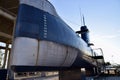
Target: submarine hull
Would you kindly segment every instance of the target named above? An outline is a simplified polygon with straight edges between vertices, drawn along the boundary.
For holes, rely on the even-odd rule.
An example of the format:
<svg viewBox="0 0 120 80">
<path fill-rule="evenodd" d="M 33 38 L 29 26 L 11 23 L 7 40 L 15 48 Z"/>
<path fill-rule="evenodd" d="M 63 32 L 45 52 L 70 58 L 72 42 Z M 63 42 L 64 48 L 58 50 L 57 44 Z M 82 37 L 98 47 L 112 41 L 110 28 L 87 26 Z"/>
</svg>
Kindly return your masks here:
<svg viewBox="0 0 120 80">
<path fill-rule="evenodd" d="M 17 18 L 14 35 L 13 44 L 11 58 L 11 63 L 12 69 L 16 70 L 17 71 L 28 70 L 55 70 L 70 69 L 78 68 L 95 66 L 96 65 L 96 61 L 95 60 L 91 58 L 92 54 L 92 50 L 85 41 L 74 32 L 58 15 L 55 10 L 55 9 L 51 3 L 46 0 L 35 0 L 37 1 L 31 0 L 20 0 L 20 4 Z"/>
</svg>

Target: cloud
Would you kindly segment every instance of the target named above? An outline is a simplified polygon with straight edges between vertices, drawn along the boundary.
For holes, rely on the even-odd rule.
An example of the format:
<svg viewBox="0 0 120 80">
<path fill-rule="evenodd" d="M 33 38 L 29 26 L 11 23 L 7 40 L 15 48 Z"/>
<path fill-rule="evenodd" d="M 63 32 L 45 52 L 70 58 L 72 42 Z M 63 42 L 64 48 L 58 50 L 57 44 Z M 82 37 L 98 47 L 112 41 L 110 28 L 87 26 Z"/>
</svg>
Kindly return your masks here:
<svg viewBox="0 0 120 80">
<path fill-rule="evenodd" d="M 119 33 L 106 35 L 98 35 L 100 34 L 96 35 L 93 35 L 91 38 L 91 39 L 96 40 L 103 40 L 107 39 L 105 40 L 110 39 L 116 39 L 120 37 L 120 31 Z"/>
<path fill-rule="evenodd" d="M 112 35 L 106 35 L 102 36 L 102 38 L 109 39 L 111 39 L 116 38 L 120 36 L 120 34 L 114 34 Z"/>
<path fill-rule="evenodd" d="M 117 32 L 120 33 L 120 30 Z"/>
<path fill-rule="evenodd" d="M 107 34 L 105 33 L 104 35 L 102 34 L 103 35 L 99 34 L 92 34 L 92 37 L 91 35 L 92 39 L 96 40 L 94 39 L 100 40 L 101 39 L 102 40 L 107 39 L 105 40 L 110 39 L 115 39 L 120 38 L 120 30 L 117 31 L 113 33 L 114 32 L 110 32 L 114 34 Z"/>
</svg>

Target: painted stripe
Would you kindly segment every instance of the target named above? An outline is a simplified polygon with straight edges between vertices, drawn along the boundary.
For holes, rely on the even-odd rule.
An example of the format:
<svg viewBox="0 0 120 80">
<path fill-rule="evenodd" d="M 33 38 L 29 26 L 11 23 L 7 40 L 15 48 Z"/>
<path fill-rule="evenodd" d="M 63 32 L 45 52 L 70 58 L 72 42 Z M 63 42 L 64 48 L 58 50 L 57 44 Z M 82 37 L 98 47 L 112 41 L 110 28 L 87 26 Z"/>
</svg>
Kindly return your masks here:
<svg viewBox="0 0 120 80">
<path fill-rule="evenodd" d="M 25 4 L 31 6 L 32 6 L 39 9 L 44 11 L 50 13 L 50 14 L 55 16 L 58 17 L 58 14 L 57 14 L 55 9 L 53 5 L 47 0 L 20 0 L 20 4 Z"/>
<path fill-rule="evenodd" d="M 76 49 L 71 47 L 67 47 L 66 57 L 63 64 L 61 65 L 65 67 L 65 66 L 68 67 L 66 66 L 71 66 L 74 62 L 75 61 L 78 54 L 78 50 L 76 50 Z"/>
<path fill-rule="evenodd" d="M 21 37 L 17 37 L 16 39 L 15 37 L 14 44 L 12 50 L 12 55 L 14 58 L 12 60 L 12 65 L 16 65 L 29 66 L 47 66 L 58 67 L 56 66 L 63 67 L 70 67 L 73 63 L 75 60 L 77 56 L 77 51 L 73 48 L 68 47 L 60 44 L 48 41 L 39 41 L 38 43 L 38 40 L 30 38 Z"/>
<path fill-rule="evenodd" d="M 31 66 L 36 65 L 37 52 L 38 50 L 37 51 L 38 47 L 38 41 L 35 39 L 28 38 L 22 37 L 18 37 L 16 38 L 15 38 L 12 50 L 12 54 L 10 55 L 14 58 L 11 59 L 11 65 L 26 65 Z"/>
<path fill-rule="evenodd" d="M 37 66 L 49 66 L 56 67 L 54 66 L 58 67 L 56 66 L 61 67 L 59 66 L 64 67 L 70 67 L 73 63 L 75 60 L 77 56 L 77 52 L 76 49 L 72 48 L 59 44 L 53 42 L 45 41 L 40 41 L 39 44 L 40 45 L 39 52 L 39 58 L 38 63 L 39 65 Z"/>
</svg>

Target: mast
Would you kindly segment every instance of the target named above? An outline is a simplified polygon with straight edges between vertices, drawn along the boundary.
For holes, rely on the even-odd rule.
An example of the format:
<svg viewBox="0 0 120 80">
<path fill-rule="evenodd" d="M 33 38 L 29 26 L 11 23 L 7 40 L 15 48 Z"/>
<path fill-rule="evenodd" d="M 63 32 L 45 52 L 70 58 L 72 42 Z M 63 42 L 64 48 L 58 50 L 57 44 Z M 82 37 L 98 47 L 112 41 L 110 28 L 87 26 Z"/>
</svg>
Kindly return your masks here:
<svg viewBox="0 0 120 80">
<path fill-rule="evenodd" d="M 83 26 L 85 26 L 85 22 L 84 15 L 81 17 L 83 17 L 82 21 L 83 19 Z"/>
</svg>

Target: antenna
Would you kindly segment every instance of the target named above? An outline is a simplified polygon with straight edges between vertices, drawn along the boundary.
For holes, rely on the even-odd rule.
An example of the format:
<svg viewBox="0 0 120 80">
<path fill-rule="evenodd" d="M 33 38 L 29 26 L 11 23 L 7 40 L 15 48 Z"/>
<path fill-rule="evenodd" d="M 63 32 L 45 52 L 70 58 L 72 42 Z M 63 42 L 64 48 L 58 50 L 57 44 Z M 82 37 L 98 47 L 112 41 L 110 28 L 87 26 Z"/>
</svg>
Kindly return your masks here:
<svg viewBox="0 0 120 80">
<path fill-rule="evenodd" d="M 83 23 L 82 19 L 83 21 L 82 16 L 82 12 L 80 7 L 79 12 L 80 10 L 80 15 L 81 27 L 83 24 L 81 23 Z"/>
<path fill-rule="evenodd" d="M 83 18 L 83 26 L 85 26 L 85 22 L 84 15 L 82 16 Z"/>
<path fill-rule="evenodd" d="M 81 26 L 85 26 L 85 21 L 84 14 L 82 12 L 80 7 L 80 14 Z"/>
</svg>

